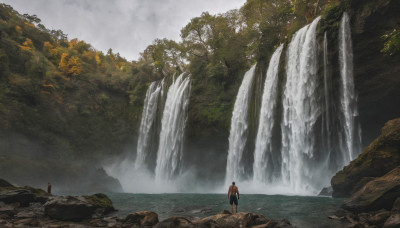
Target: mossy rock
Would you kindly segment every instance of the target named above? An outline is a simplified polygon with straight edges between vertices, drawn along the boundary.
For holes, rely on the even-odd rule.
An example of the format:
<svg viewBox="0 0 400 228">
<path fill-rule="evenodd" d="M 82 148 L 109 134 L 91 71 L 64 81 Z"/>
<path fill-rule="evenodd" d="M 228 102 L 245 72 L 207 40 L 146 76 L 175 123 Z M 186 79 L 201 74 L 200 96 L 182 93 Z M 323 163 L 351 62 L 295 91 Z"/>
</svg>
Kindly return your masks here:
<svg viewBox="0 0 400 228">
<path fill-rule="evenodd" d="M 88 202 L 100 208 L 104 208 L 107 211 L 111 211 L 115 210 L 113 206 L 112 202 L 108 197 L 108 196 L 102 193 L 98 193 L 93 195 L 87 196 L 83 196 Z"/>
<path fill-rule="evenodd" d="M 400 165 L 400 118 L 388 121 L 382 129 L 381 135 L 377 138 L 367 147 L 363 151 L 358 157 L 342 170 L 340 171 L 332 178 L 331 183 L 333 190 L 333 197 L 348 197 L 356 192 L 369 182 L 368 180 L 372 180 L 376 177 L 381 177 L 396 167 Z"/>
</svg>

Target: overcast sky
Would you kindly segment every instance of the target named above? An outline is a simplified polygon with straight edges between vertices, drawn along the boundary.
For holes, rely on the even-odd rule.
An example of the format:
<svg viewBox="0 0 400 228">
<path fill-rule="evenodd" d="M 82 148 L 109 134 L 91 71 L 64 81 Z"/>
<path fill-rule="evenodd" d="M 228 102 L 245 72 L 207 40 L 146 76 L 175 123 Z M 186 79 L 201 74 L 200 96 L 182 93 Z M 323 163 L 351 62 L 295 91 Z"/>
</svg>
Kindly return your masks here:
<svg viewBox="0 0 400 228">
<path fill-rule="evenodd" d="M 245 2 L 245 0 L 0 0 L 1 3 L 5 3 L 10 5 L 21 14 L 27 13 L 31 15 L 35 14 L 41 19 L 43 24 L 49 29 L 60 29 L 67 35 L 69 39 L 76 38 L 83 40 L 89 43 L 96 49 L 105 52 L 111 47 L 115 53 L 119 52 L 121 55 L 129 60 L 137 60 L 142 51 L 157 38 L 166 38 L 180 41 L 180 30 L 189 22 L 191 18 L 199 16 L 203 12 L 207 11 L 212 14 L 223 13 L 231 9 L 240 8 Z"/>
</svg>

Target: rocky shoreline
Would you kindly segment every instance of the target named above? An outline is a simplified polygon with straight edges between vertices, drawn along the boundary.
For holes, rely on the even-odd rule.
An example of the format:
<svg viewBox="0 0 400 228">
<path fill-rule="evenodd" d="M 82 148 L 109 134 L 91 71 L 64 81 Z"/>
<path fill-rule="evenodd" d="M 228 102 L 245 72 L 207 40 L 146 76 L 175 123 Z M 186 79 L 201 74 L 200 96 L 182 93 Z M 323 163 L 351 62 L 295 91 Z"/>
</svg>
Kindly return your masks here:
<svg viewBox="0 0 400 228">
<path fill-rule="evenodd" d="M 272 228 L 289 228 L 293 227 L 288 220 L 279 220 L 267 219 L 262 215 L 250 212 L 244 212 L 233 214 L 225 210 L 218 214 L 201 219 L 196 217 L 192 218 L 177 216 L 172 217 L 159 221 L 158 216 L 155 212 L 150 212 L 144 211 L 132 213 L 124 217 L 113 216 L 114 208 L 110 199 L 104 194 L 100 193 L 89 196 L 57 196 L 48 194 L 42 190 L 29 187 L 16 187 L 1 179 L 0 180 L 0 227 L 50 227 L 55 228 L 74 227 L 118 227 L 122 228 L 135 227 L 153 227 L 157 228 L 176 227 L 202 227 L 206 228 L 233 227 Z"/>
</svg>

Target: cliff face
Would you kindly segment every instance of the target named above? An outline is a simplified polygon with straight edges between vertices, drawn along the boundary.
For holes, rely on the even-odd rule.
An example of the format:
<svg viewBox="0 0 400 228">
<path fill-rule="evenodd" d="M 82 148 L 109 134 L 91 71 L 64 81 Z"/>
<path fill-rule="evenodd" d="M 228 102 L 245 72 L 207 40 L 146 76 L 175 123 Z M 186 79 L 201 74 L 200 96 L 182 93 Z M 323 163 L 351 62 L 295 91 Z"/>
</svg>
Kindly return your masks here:
<svg viewBox="0 0 400 228">
<path fill-rule="evenodd" d="M 331 183 L 333 188 L 333 197 L 348 197 L 356 192 L 368 182 L 377 177 L 380 177 L 387 173 L 396 167 L 400 165 L 400 118 L 388 121 L 382 129 L 381 135 L 377 138 L 367 147 L 363 151 L 358 157 L 342 170 L 337 173 L 332 179 Z"/>
<path fill-rule="evenodd" d="M 394 29 L 399 29 L 400 21 L 399 13 L 400 11 L 400 2 L 393 0 L 381 0 L 377 1 L 352 1 L 351 7 L 352 11 L 352 32 L 354 56 L 354 72 L 356 89 L 359 95 L 359 110 L 362 129 L 362 137 L 364 146 L 368 145 L 371 141 L 379 135 L 379 129 L 386 121 L 400 116 L 400 98 L 399 94 L 400 88 L 400 57 L 398 54 L 394 56 L 386 56 L 381 51 L 384 46 L 384 41 L 382 37 L 385 33 Z"/>
</svg>

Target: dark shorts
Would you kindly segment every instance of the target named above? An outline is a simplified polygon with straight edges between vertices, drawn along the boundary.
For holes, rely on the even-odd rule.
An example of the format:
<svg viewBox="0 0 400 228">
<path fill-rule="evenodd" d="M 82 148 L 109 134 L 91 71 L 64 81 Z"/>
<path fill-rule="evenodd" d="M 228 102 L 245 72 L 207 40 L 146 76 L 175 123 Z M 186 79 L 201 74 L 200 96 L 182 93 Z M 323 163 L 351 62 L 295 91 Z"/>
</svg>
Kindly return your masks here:
<svg viewBox="0 0 400 228">
<path fill-rule="evenodd" d="M 230 195 L 230 203 L 232 206 L 233 202 L 235 205 L 238 205 L 238 200 L 236 195 Z"/>
</svg>

